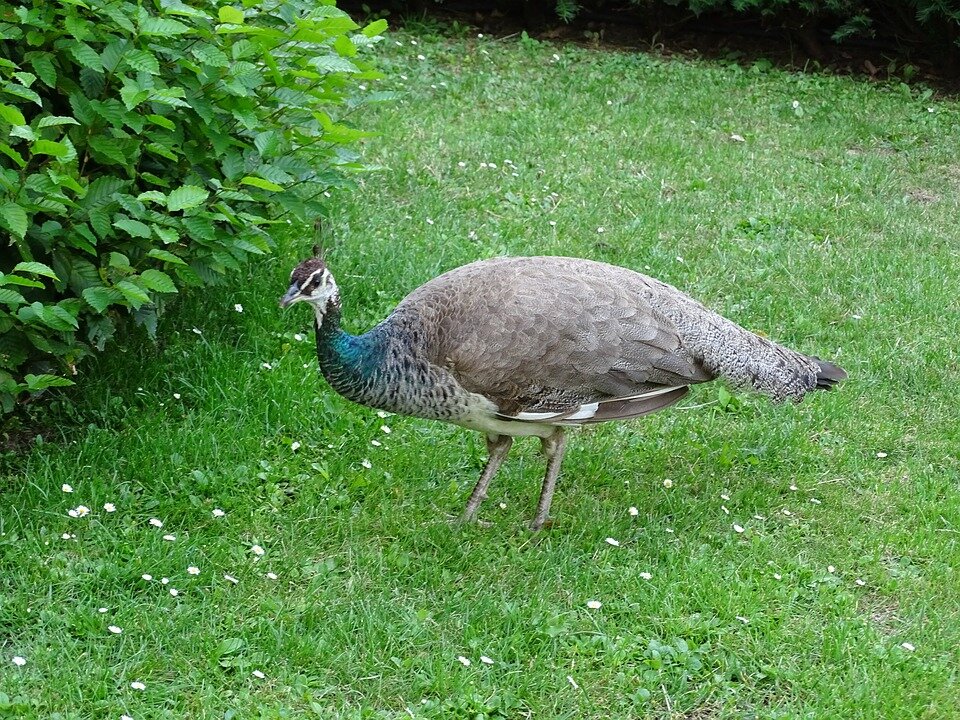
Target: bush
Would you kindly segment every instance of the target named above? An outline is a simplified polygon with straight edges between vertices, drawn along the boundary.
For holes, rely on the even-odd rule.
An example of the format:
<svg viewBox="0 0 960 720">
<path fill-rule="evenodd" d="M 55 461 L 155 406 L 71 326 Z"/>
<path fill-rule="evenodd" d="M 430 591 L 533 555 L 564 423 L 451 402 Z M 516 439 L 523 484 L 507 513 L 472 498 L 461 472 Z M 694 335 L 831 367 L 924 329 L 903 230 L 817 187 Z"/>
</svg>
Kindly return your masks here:
<svg viewBox="0 0 960 720">
<path fill-rule="evenodd" d="M 217 0 L 29 0 L 0 2 L 0 225 L 10 237 L 0 261 L 0 405 L 8 412 L 23 392 L 72 383 L 77 363 L 94 349 L 101 350 L 130 319 L 153 333 L 162 304 L 182 287 L 215 283 L 253 256 L 271 252 L 270 225 L 280 222 L 308 222 L 324 213 L 323 192 L 349 183 L 349 172 L 362 168 L 350 147 L 364 134 L 335 119 L 333 112 L 386 97 L 379 93 L 357 93 L 357 83 L 378 77 L 361 57 L 387 27 L 382 19 L 361 29 L 329 0 L 244 0 L 234 6 Z"/>
</svg>

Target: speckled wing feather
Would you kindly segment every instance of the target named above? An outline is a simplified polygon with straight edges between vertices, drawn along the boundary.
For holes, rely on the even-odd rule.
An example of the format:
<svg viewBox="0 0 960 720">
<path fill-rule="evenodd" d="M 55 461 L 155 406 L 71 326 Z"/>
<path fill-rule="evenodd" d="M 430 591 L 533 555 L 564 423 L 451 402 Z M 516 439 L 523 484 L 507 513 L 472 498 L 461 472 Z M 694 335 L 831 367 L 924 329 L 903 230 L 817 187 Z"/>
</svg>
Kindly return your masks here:
<svg viewBox="0 0 960 720">
<path fill-rule="evenodd" d="M 414 309 L 428 320 L 423 325 L 436 329 L 437 335 L 430 344 L 433 362 L 447 368 L 465 388 L 492 399 L 503 413 L 565 411 L 587 403 L 630 397 L 663 387 L 681 387 L 713 378 L 683 347 L 675 324 L 651 305 L 652 280 L 628 270 L 589 261 L 565 258 L 543 257 L 539 258 L 503 258 L 474 263 L 442 275 L 415 291 L 398 308 L 398 312 Z"/>
<path fill-rule="evenodd" d="M 555 257 L 501 258 L 476 262 L 441 275 L 412 293 L 397 307 L 398 314 L 416 313 L 432 336 L 424 345 L 432 363 L 446 368 L 464 388 L 492 399 L 503 414 L 566 412 L 583 404 L 625 399 L 666 387 L 681 387 L 722 377 L 735 386 L 753 388 L 778 400 L 799 399 L 830 371 L 822 372 L 817 361 L 752 333 L 708 309 L 671 286 L 628 269 L 582 259 Z M 613 420 L 616 414 L 611 404 L 607 409 Z"/>
</svg>

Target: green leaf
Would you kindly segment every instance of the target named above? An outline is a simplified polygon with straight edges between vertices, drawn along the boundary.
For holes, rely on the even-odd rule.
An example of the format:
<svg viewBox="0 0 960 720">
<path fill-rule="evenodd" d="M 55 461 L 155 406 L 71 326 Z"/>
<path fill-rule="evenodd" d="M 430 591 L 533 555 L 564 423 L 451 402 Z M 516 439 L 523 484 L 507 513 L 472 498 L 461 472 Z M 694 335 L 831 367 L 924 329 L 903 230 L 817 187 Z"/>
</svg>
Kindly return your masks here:
<svg viewBox="0 0 960 720">
<path fill-rule="evenodd" d="M 92 108 L 88 99 L 78 91 L 69 95 L 69 100 L 73 114 L 80 122 L 86 125 L 92 124 L 96 117 L 95 113 Z"/>
<path fill-rule="evenodd" d="M 102 286 L 92 286 L 84 289 L 81 294 L 84 300 L 99 313 L 103 313 L 108 306 L 123 301 L 123 296 L 121 292 L 113 288 Z"/>
<path fill-rule="evenodd" d="M 333 46 L 339 55 L 346 57 L 352 57 L 356 55 L 358 51 L 356 45 L 351 41 L 349 37 L 345 35 L 341 35 L 336 40 Z"/>
<path fill-rule="evenodd" d="M 21 111 L 12 105 L 0 104 L 0 119 L 4 120 L 12 125 L 26 125 L 26 120 Z"/>
<path fill-rule="evenodd" d="M 219 9 L 218 16 L 221 23 L 230 24 L 243 24 L 244 20 L 244 13 L 240 10 L 231 6 L 224 6 Z"/>
<path fill-rule="evenodd" d="M 164 14 L 175 14 L 187 17 L 209 19 L 209 15 L 202 10 L 193 7 L 177 0 L 165 0 L 162 5 Z"/>
<path fill-rule="evenodd" d="M 5 287 L 0 289 L 0 302 L 9 305 L 17 305 L 24 304 L 26 301 L 23 295 L 14 290 Z"/>
<path fill-rule="evenodd" d="M 76 317 L 63 307 L 59 305 L 44 306 L 41 318 L 45 324 L 54 329 L 60 331 L 68 331 L 78 329 L 79 325 Z"/>
<path fill-rule="evenodd" d="M 175 123 L 167 118 L 156 114 L 149 114 L 145 116 L 148 121 L 163 128 L 171 131 L 175 129 L 176 127 Z"/>
<path fill-rule="evenodd" d="M 56 87 L 57 75 L 52 54 L 44 52 L 32 52 L 26 54 L 25 57 L 40 79 L 44 84 L 51 88 Z"/>
<path fill-rule="evenodd" d="M 59 278 L 51 268 L 43 263 L 30 261 L 32 262 L 19 262 L 14 268 L 14 272 L 23 272 L 48 277 L 59 282 Z"/>
<path fill-rule="evenodd" d="M 124 39 L 114 39 L 104 47 L 100 57 L 104 72 L 114 73 L 128 45 L 128 41 Z"/>
<path fill-rule="evenodd" d="M 277 192 L 281 191 L 285 188 L 277 184 L 255 176 L 245 176 L 240 181 L 240 183 L 270 191 Z"/>
<path fill-rule="evenodd" d="M 159 270 L 153 269 L 146 269 L 140 275 L 140 279 L 146 287 L 157 292 L 168 293 L 177 293 L 175 285 L 169 275 Z"/>
<path fill-rule="evenodd" d="M 137 200 L 141 202 L 149 201 L 165 205 L 167 198 L 165 194 L 159 191 L 154 190 L 152 191 L 147 191 L 142 193 L 137 196 Z"/>
<path fill-rule="evenodd" d="M 129 78 L 123 78 L 123 85 L 120 90 L 120 97 L 127 110 L 132 110 L 140 104 L 148 99 L 150 95 L 150 91 L 141 87 L 139 84 Z"/>
<path fill-rule="evenodd" d="M 314 57 L 309 60 L 310 65 L 314 66 L 318 71 L 326 73 L 358 73 L 359 69 L 354 63 L 338 55 L 323 55 L 325 56 Z"/>
<path fill-rule="evenodd" d="M 124 108 L 124 104 L 112 98 L 104 101 L 94 100 L 90 103 L 95 112 L 117 129 L 122 127 L 127 117 L 127 113 Z"/>
<path fill-rule="evenodd" d="M 216 232 L 214 224 L 209 217 L 201 216 L 190 216 L 183 218 L 182 222 L 189 235 L 197 239 L 209 242 L 213 242 L 216 238 Z"/>
<path fill-rule="evenodd" d="M 25 237 L 28 225 L 28 220 L 24 208 L 17 204 L 12 202 L 7 202 L 0 206 L 0 224 L 15 236 L 21 239 Z"/>
<path fill-rule="evenodd" d="M 148 143 L 145 147 L 146 150 L 173 162 L 177 162 L 177 156 L 166 147 L 157 143 Z M 142 173 L 141 177 L 147 179 L 147 173 Z"/>
<path fill-rule="evenodd" d="M 227 67 L 231 64 L 228 56 L 217 47 L 207 43 L 200 43 L 190 48 L 190 53 L 201 62 L 212 67 Z"/>
<path fill-rule="evenodd" d="M 42 107 L 42 101 L 39 95 L 34 91 L 17 84 L 7 82 L 3 86 L 3 91 L 7 93 L 23 99 L 31 101 Z"/>
<path fill-rule="evenodd" d="M 150 303 L 150 298 L 142 288 L 127 280 L 122 280 L 116 284 L 117 288 L 134 309 L 138 309 L 142 306 Z"/>
<path fill-rule="evenodd" d="M 216 651 L 218 657 L 223 657 L 235 654 L 242 650 L 245 646 L 247 642 L 243 639 L 238 637 L 229 637 L 221 640 Z"/>
<path fill-rule="evenodd" d="M 65 387 L 74 385 L 74 382 L 66 378 L 49 374 L 34 375 L 32 374 L 25 374 L 24 381 L 29 391 L 37 391 L 52 387 Z"/>
<path fill-rule="evenodd" d="M 69 149 L 65 144 L 58 142 L 42 139 L 38 139 L 31 147 L 32 154 L 37 155 L 43 154 L 58 157 L 66 157 L 69 153 Z"/>
<path fill-rule="evenodd" d="M 272 130 L 260 133 L 255 137 L 254 142 L 255 147 L 262 157 L 266 158 L 270 158 L 277 154 L 282 142 L 283 138 L 281 134 Z"/>
<path fill-rule="evenodd" d="M 123 215 L 119 215 L 114 219 L 113 226 L 123 230 L 133 237 L 150 238 L 151 234 L 150 228 L 146 224 Z"/>
<path fill-rule="evenodd" d="M 158 238 L 165 244 L 171 244 L 175 243 L 179 240 L 179 236 L 176 230 L 168 227 L 163 227 L 155 223 L 150 226 Z M 190 218 L 184 218 L 185 220 Z"/>
<path fill-rule="evenodd" d="M 145 72 L 152 75 L 156 75 L 160 74 L 160 68 L 159 63 L 154 55 L 146 50 L 134 49 L 126 52 L 123 59 L 134 69 L 141 72 Z"/>
<path fill-rule="evenodd" d="M 168 188 L 170 184 L 169 180 L 158 176 L 149 172 L 140 172 L 140 178 L 149 183 L 158 186 Z"/>
<path fill-rule="evenodd" d="M 388 29 L 388 22 L 384 19 L 379 19 L 370 23 L 360 31 L 365 37 L 375 37 L 380 35 Z"/>
<path fill-rule="evenodd" d="M 165 36 L 185 34 L 191 32 L 191 28 L 185 24 L 173 19 L 151 16 L 147 16 L 140 24 L 140 34 L 148 36 Z"/>
<path fill-rule="evenodd" d="M 68 50 L 81 66 L 99 71 L 103 69 L 103 65 L 100 56 L 91 46 L 79 41 L 75 40 L 68 43 Z"/>
<path fill-rule="evenodd" d="M 101 135 L 97 135 L 89 138 L 89 146 L 95 156 L 99 156 L 100 160 L 110 164 L 126 166 L 129 162 L 120 145 L 115 139 L 108 136 Z"/>
<path fill-rule="evenodd" d="M 44 284 L 41 282 L 11 274 L 4 275 L 0 272 L 0 285 L 15 285 L 27 287 L 44 288 Z"/>
<path fill-rule="evenodd" d="M 20 154 L 20 153 L 15 150 L 5 143 L 0 142 L 0 152 L 10 158 L 21 168 L 25 167 L 26 162 Z"/>
<path fill-rule="evenodd" d="M 30 73 L 22 72 L 13 72 L 12 75 L 14 77 L 25 87 L 29 87 L 37 80 L 36 76 Z"/>
<path fill-rule="evenodd" d="M 78 121 L 72 117 L 66 116 L 58 116 L 50 115 L 40 119 L 37 125 L 38 128 L 43 128 L 53 126 L 68 125 L 66 124 L 75 125 L 81 125 Z"/>
<path fill-rule="evenodd" d="M 178 265 L 185 266 L 186 264 L 180 257 L 168 251 L 160 249 L 154 248 L 147 253 L 147 256 L 153 258 Z"/>
<path fill-rule="evenodd" d="M 109 263 L 110 267 L 131 270 L 132 268 L 128 257 L 122 253 L 114 251 L 109 253 Z"/>
<path fill-rule="evenodd" d="M 106 238 L 114 235 L 111 222 L 110 214 L 108 208 L 102 206 L 93 208 L 88 213 L 88 218 L 91 226 L 99 238 Z"/>
<path fill-rule="evenodd" d="M 98 10 L 108 16 L 120 28 L 132 35 L 136 34 L 136 28 L 128 15 L 119 6 L 113 3 L 99 6 Z"/>
<path fill-rule="evenodd" d="M 171 212 L 195 208 L 203 204 L 209 196 L 209 192 L 202 188 L 190 185 L 185 185 L 169 193 L 167 200 L 167 209 Z"/>
<path fill-rule="evenodd" d="M 36 134 L 33 129 L 28 125 L 13 126 L 9 133 L 11 137 L 18 137 L 33 142 L 36 138 Z"/>
</svg>

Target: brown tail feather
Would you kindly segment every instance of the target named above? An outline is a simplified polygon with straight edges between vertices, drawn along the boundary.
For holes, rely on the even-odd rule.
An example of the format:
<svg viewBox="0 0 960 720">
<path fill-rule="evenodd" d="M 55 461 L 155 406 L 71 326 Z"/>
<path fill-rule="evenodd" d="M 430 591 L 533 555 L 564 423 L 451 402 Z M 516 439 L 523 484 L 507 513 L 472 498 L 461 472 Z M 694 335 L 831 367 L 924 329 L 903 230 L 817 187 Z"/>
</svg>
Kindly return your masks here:
<svg viewBox="0 0 960 720">
<path fill-rule="evenodd" d="M 820 369 L 817 375 L 817 389 L 824 389 L 829 390 L 836 384 L 848 377 L 847 373 L 840 366 L 813 356 L 810 358 L 816 362 Z"/>
<path fill-rule="evenodd" d="M 645 397 L 622 399 L 613 399 L 600 402 L 597 411 L 591 418 L 577 421 L 577 424 L 589 424 L 614 420 L 625 420 L 635 418 L 661 410 L 677 402 L 687 394 L 689 390 L 685 385 L 668 392 L 651 397 Z"/>
</svg>

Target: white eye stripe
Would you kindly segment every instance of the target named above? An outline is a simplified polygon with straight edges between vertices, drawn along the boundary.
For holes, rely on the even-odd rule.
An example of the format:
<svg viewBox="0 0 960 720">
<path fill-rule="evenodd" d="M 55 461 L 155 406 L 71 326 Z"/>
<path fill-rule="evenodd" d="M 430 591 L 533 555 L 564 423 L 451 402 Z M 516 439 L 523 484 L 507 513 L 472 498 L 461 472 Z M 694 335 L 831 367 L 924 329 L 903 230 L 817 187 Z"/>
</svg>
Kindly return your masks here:
<svg viewBox="0 0 960 720">
<path fill-rule="evenodd" d="M 305 288 L 309 286 L 317 275 L 321 273 L 321 279 L 326 281 L 326 276 L 329 275 L 328 271 L 324 268 L 313 271 L 311 275 L 307 277 L 305 281 L 301 284 L 300 288 Z"/>
</svg>

